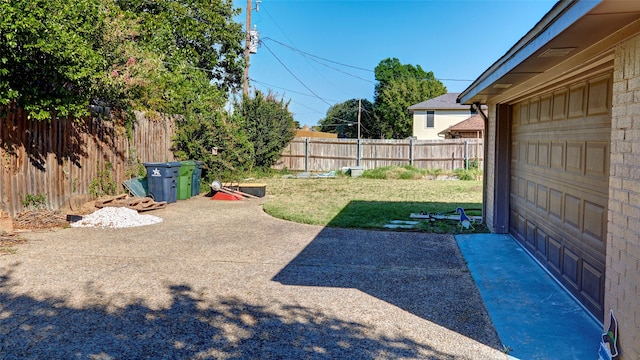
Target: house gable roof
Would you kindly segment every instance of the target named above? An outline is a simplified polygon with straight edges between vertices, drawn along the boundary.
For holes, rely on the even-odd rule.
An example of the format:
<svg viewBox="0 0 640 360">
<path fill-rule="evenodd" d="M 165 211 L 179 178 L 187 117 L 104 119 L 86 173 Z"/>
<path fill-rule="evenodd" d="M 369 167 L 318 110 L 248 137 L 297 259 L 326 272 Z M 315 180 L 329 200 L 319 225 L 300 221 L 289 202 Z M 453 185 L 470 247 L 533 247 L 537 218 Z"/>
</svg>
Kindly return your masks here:
<svg viewBox="0 0 640 360">
<path fill-rule="evenodd" d="M 450 127 L 449 130 L 456 131 L 475 131 L 484 130 L 484 120 L 480 114 L 475 114 L 469 118 Z"/>
<path fill-rule="evenodd" d="M 463 132 L 484 131 L 484 120 L 480 114 L 476 114 L 440 132 L 439 135 L 442 135 L 453 132 Z"/>
<path fill-rule="evenodd" d="M 447 93 L 440 96 L 419 103 L 411 106 L 408 108 L 410 112 L 417 110 L 469 110 L 469 106 L 457 103 L 456 100 L 459 94 L 460 93 Z"/>
</svg>

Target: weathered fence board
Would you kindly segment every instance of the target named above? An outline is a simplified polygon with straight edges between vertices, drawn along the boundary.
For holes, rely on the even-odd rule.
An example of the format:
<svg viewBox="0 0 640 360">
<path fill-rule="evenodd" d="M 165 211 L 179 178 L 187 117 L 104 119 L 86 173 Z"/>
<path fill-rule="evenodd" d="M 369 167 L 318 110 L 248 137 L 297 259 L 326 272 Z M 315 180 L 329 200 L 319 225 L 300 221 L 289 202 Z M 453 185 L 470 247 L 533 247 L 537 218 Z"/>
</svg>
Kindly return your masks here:
<svg viewBox="0 0 640 360">
<path fill-rule="evenodd" d="M 411 165 L 421 168 L 451 170 L 465 167 L 465 160 L 477 160 L 482 167 L 484 149 L 482 139 L 409 140 L 349 139 L 294 138 L 283 151 L 280 159 L 274 167 L 280 169 L 284 168 L 294 171 L 323 172 L 340 169 L 346 167 L 361 166 L 368 169 L 394 165 Z"/>
<path fill-rule="evenodd" d="M 169 117 L 156 117 L 148 120 L 142 113 L 135 114 L 137 119 L 130 137 L 127 136 L 125 129 L 97 116 L 78 122 L 68 119 L 55 118 L 48 121 L 31 121 L 21 109 L 11 108 L 0 109 L 0 210 L 12 216 L 24 210 L 23 201 L 27 195 L 45 195 L 48 208 L 74 207 L 89 199 L 90 184 L 98 175 L 98 171 L 104 170 L 108 161 L 113 167 L 111 175 L 120 187 L 125 178 L 128 167 L 138 159 L 143 162 L 174 161 L 171 140 L 175 130 L 175 120 Z"/>
</svg>

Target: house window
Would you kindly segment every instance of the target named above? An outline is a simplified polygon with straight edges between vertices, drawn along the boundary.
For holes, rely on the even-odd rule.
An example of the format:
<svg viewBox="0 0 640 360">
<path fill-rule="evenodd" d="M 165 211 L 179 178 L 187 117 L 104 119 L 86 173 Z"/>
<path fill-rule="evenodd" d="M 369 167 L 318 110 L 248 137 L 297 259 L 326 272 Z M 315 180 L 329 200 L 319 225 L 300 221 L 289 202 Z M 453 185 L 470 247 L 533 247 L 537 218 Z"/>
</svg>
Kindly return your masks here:
<svg viewBox="0 0 640 360">
<path fill-rule="evenodd" d="M 428 128 L 434 128 L 434 116 L 435 112 L 433 111 L 427 111 L 426 122 L 425 127 Z"/>
</svg>

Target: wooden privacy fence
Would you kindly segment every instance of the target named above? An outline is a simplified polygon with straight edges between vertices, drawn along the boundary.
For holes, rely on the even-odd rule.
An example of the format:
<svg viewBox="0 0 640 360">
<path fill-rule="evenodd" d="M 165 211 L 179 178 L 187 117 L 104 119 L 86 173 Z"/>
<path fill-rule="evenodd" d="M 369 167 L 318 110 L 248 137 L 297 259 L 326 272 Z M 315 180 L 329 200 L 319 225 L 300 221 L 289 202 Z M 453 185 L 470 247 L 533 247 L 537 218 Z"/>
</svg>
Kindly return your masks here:
<svg viewBox="0 0 640 360">
<path fill-rule="evenodd" d="M 284 168 L 295 171 L 322 172 L 341 169 L 346 167 L 361 166 L 366 169 L 395 165 L 412 165 L 419 168 L 451 170 L 459 168 L 465 168 L 466 164 L 465 160 L 477 160 L 479 165 L 482 169 L 483 157 L 483 139 L 402 140 L 353 139 L 294 138 L 283 151 L 275 168 L 280 169 Z"/>
<path fill-rule="evenodd" d="M 20 109 L 5 108 L 0 110 L 0 210 L 13 216 L 24 210 L 23 201 L 27 195 L 46 197 L 46 208 L 55 209 L 66 207 L 73 208 L 90 199 L 90 184 L 106 167 L 108 161 L 112 167 L 111 176 L 120 188 L 129 170 L 138 162 L 161 162 L 174 160 L 171 139 L 175 132 L 175 118 L 160 116 L 149 119 L 142 113 L 137 113 L 132 133 L 129 137 L 124 128 L 97 116 L 77 122 L 69 119 L 53 119 L 49 121 L 33 121 L 27 118 L 27 114 Z"/>
</svg>

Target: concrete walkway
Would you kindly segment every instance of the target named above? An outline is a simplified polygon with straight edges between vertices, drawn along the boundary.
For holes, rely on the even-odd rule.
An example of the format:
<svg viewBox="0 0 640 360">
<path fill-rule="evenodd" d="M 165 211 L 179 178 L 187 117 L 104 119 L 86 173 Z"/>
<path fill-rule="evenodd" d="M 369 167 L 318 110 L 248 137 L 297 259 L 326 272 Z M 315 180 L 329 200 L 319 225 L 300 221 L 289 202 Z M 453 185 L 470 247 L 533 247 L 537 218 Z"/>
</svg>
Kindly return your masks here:
<svg viewBox="0 0 640 360">
<path fill-rule="evenodd" d="M 523 249 L 510 235 L 490 234 L 475 234 L 473 235 L 457 235 L 456 239 L 479 290 L 495 327 L 503 344 L 510 349 L 509 354 L 517 359 L 597 359 L 600 337 L 603 327 Z"/>
<path fill-rule="evenodd" d="M 497 335 L 453 236 L 400 232 L 343 230 L 303 225 L 274 219 L 263 213 L 260 201 L 214 201 L 199 196 L 151 213 L 164 219 L 161 224 L 125 229 L 72 228 L 23 234 L 29 243 L 18 246 L 15 254 L 0 257 L 0 359 L 452 359 L 506 359 Z"/>
</svg>

